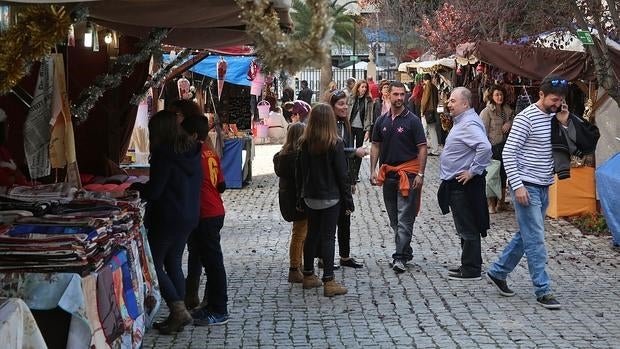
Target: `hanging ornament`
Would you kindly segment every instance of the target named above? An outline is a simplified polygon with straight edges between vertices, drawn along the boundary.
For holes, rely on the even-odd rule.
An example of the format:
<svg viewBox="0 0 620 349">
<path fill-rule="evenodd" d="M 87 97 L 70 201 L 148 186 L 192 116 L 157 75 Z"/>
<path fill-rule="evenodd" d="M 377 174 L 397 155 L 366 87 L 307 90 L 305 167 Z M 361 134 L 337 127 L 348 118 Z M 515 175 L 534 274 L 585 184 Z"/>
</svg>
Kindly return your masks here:
<svg viewBox="0 0 620 349">
<path fill-rule="evenodd" d="M 461 65 L 458 65 L 456 72 L 457 75 L 460 76 L 462 75 L 462 69 Z"/>
<path fill-rule="evenodd" d="M 225 78 L 227 70 L 227 63 L 222 56 L 220 59 L 217 64 L 217 82 L 218 96 L 218 100 L 221 100 L 222 92 L 224 86 Z"/>
<path fill-rule="evenodd" d="M 69 27 L 67 42 L 67 46 L 71 47 L 75 47 L 75 35 L 74 26 L 72 23 Z"/>
</svg>

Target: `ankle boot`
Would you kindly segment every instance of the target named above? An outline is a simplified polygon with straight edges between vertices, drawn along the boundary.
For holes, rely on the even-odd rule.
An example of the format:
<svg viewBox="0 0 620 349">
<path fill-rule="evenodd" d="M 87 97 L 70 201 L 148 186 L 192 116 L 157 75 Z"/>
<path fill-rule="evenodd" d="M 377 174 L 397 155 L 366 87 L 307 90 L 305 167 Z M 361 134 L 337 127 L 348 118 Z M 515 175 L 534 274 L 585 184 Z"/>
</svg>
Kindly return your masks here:
<svg viewBox="0 0 620 349">
<path fill-rule="evenodd" d="M 188 310 L 193 309 L 199 305 L 200 301 L 198 294 L 200 281 L 200 278 L 186 278 L 185 284 L 186 286 L 185 304 Z"/>
<path fill-rule="evenodd" d="M 331 297 L 337 295 L 343 295 L 347 293 L 348 292 L 347 288 L 346 288 L 340 284 L 339 284 L 333 279 L 329 281 L 326 281 L 323 286 L 324 288 L 324 296 L 329 297 Z"/>
<path fill-rule="evenodd" d="M 153 328 L 158 330 L 164 327 L 166 327 L 171 318 L 171 314 L 169 314 L 169 316 L 165 319 L 159 322 L 154 322 L 152 326 Z"/>
<path fill-rule="evenodd" d="M 289 268 L 288 281 L 290 283 L 302 283 L 304 277 L 300 270 L 297 268 Z"/>
<path fill-rule="evenodd" d="M 322 284 L 321 280 L 313 273 L 313 274 L 308 275 L 304 274 L 302 283 L 304 289 L 308 289 L 320 287 Z"/>
<path fill-rule="evenodd" d="M 175 333 L 180 332 L 184 330 L 184 326 L 191 324 L 193 320 L 190 314 L 187 310 L 184 301 L 176 301 L 169 304 L 170 312 L 170 319 L 165 326 L 159 328 L 160 333 L 166 335 Z"/>
</svg>

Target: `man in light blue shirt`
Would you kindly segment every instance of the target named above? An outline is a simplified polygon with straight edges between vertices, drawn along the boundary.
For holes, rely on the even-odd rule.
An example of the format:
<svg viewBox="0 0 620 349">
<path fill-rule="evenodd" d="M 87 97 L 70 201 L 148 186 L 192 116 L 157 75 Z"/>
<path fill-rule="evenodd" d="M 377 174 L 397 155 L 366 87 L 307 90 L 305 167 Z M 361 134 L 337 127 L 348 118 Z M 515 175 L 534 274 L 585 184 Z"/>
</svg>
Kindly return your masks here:
<svg viewBox="0 0 620 349">
<path fill-rule="evenodd" d="M 491 146 L 481 119 L 471 106 L 471 92 L 463 87 L 457 87 L 452 91 L 448 104 L 448 108 L 453 119 L 453 126 L 449 133 L 445 143 L 444 149 L 440 157 L 440 178 L 442 182 L 439 189 L 438 198 L 442 213 L 447 214 L 451 209 L 457 231 L 461 238 L 461 266 L 449 269 L 449 279 L 456 280 L 480 280 L 482 259 L 481 254 L 481 236 L 486 236 L 486 232 L 489 228 L 489 215 L 486 203 L 486 192 L 485 169 L 490 163 L 492 155 Z"/>
</svg>

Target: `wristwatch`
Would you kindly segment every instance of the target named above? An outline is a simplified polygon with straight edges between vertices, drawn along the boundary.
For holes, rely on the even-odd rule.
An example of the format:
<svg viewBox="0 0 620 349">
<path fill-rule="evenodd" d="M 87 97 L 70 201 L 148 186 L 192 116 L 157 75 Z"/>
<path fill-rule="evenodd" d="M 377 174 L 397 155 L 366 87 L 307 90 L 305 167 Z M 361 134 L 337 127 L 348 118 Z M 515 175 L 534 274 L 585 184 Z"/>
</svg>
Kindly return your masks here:
<svg viewBox="0 0 620 349">
<path fill-rule="evenodd" d="M 419 173 L 416 175 L 422 178 L 424 178 L 424 173 Z"/>
</svg>

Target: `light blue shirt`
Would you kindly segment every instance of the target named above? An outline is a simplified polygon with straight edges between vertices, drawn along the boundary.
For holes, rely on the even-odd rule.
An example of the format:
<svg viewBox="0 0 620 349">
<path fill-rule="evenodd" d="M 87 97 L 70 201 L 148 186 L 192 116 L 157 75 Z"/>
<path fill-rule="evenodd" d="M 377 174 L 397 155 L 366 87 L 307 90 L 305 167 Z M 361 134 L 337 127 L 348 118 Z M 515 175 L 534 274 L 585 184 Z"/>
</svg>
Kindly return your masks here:
<svg viewBox="0 0 620 349">
<path fill-rule="evenodd" d="M 482 174 L 486 167 L 490 164 L 492 156 L 491 145 L 488 139 L 482 120 L 472 107 L 464 112 L 458 115 L 453 118 L 453 126 L 446 139 L 444 148 L 440 158 L 440 180 L 452 180 L 460 173 L 467 170 L 473 175 L 477 175 Z"/>
</svg>

